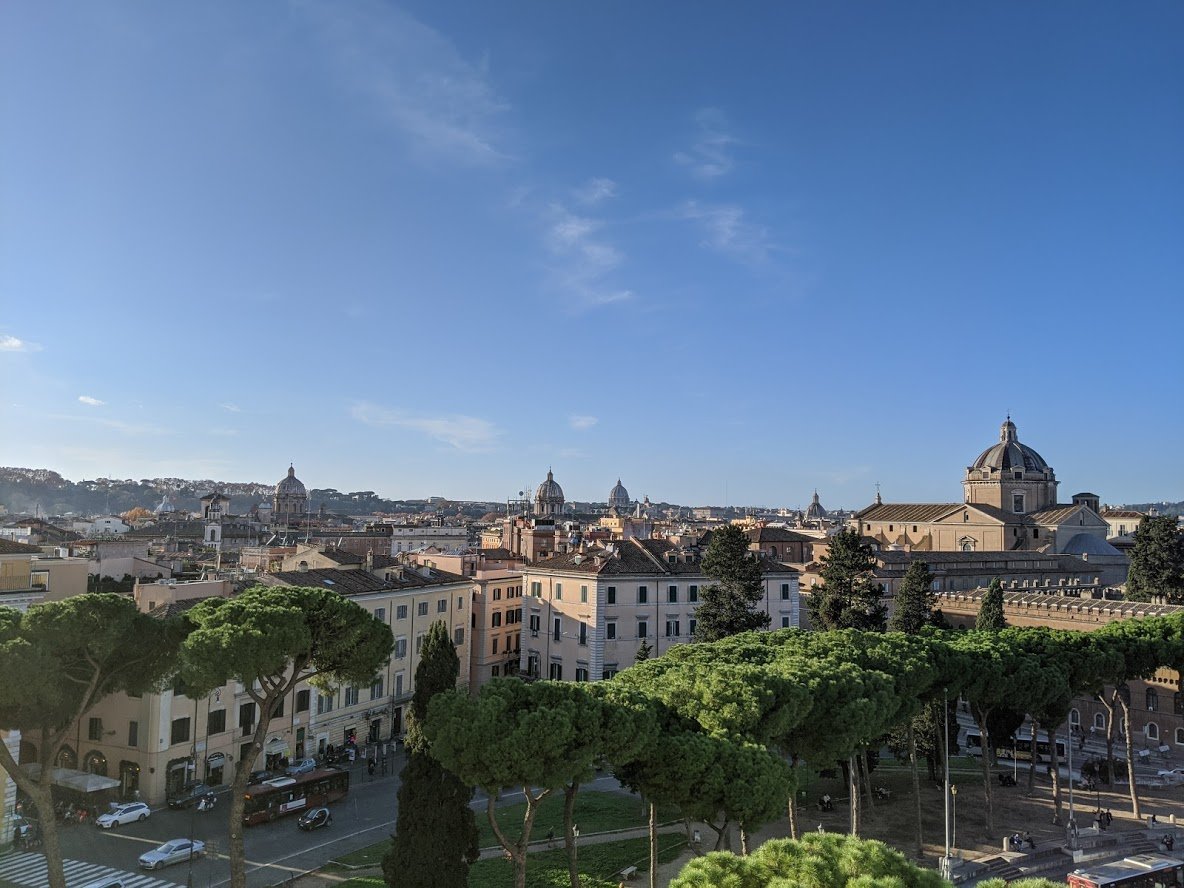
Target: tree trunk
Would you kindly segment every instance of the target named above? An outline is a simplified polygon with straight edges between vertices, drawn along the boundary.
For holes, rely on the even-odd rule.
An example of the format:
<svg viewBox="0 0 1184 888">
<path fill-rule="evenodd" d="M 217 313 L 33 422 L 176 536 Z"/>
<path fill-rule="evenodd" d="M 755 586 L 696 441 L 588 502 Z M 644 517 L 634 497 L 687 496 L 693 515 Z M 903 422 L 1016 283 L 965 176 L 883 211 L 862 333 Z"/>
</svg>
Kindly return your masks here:
<svg viewBox="0 0 1184 888">
<path fill-rule="evenodd" d="M 515 888 L 526 888 L 526 868 L 528 848 L 533 822 L 538 812 L 539 804 L 551 793 L 552 789 L 545 789 L 536 796 L 532 795 L 529 786 L 524 786 L 523 791 L 526 802 L 526 812 L 524 816 L 522 830 L 517 841 L 511 842 L 502 830 L 496 819 L 496 795 L 487 791 L 487 816 L 493 831 L 499 842 L 511 859 L 514 869 L 514 880 Z"/>
<path fill-rule="evenodd" d="M 857 760 L 859 771 L 859 776 L 862 790 L 861 795 L 861 804 L 865 798 L 869 809 L 874 812 L 875 807 L 870 777 L 870 772 L 867 766 L 866 751 L 861 751 L 858 755 Z"/>
<path fill-rule="evenodd" d="M 580 888 L 580 879 L 577 860 L 578 852 L 578 846 L 574 832 L 574 806 L 579 787 L 578 783 L 574 781 L 572 783 L 564 787 L 564 820 L 565 842 L 568 858 L 569 875 L 571 888 Z"/>
<path fill-rule="evenodd" d="M 795 755 L 792 766 L 794 776 L 793 785 L 788 802 L 787 811 L 790 838 L 796 840 L 798 836 L 796 808 L 796 799 L 798 791 L 798 762 Z"/>
<path fill-rule="evenodd" d="M 1130 708 L 1125 699 L 1116 689 L 1115 694 L 1122 716 L 1123 730 L 1126 741 L 1126 756 L 1127 772 L 1131 803 L 1132 816 L 1137 820 L 1141 819 L 1141 814 L 1136 781 L 1134 771 L 1134 756 L 1133 739 L 1131 733 Z"/>
<path fill-rule="evenodd" d="M 922 805 L 920 793 L 920 781 L 917 761 L 916 744 L 913 723 L 910 718 L 907 728 L 907 738 L 913 793 L 915 803 L 916 825 L 916 853 L 918 857 L 923 856 L 924 846 L 922 816 Z"/>
<path fill-rule="evenodd" d="M 1114 767 L 1114 707 L 1112 701 L 1108 701 L 1104 692 L 1096 696 L 1107 712 L 1106 723 L 1106 781 L 1108 785 L 1113 786 L 1115 780 Z"/>
<path fill-rule="evenodd" d="M 1059 760 L 1055 740 L 1055 734 L 1050 733 L 1050 776 L 1052 783 L 1054 810 L 1053 823 L 1058 824 L 1062 823 L 1062 798 L 1059 775 Z"/>
<path fill-rule="evenodd" d="M 858 773 L 854 754 L 848 759 L 849 801 L 850 806 L 849 821 L 849 832 L 854 837 L 858 837 L 860 825 L 859 818 L 859 796 Z"/>
<path fill-rule="evenodd" d="M 44 785 L 39 780 L 34 791 L 30 792 L 25 789 L 38 813 L 40 834 L 43 842 L 43 850 L 46 862 L 49 888 L 66 888 L 66 879 L 50 785 L 47 779 Z M 42 763 L 41 775 L 43 779 L 50 777 L 51 769 L 47 763 Z"/>
<path fill-rule="evenodd" d="M 981 740 L 981 757 L 984 786 L 984 793 L 986 820 L 986 827 L 988 834 L 993 836 L 994 832 L 993 807 L 993 790 L 991 782 L 991 769 L 993 757 L 993 747 L 987 726 L 988 713 L 974 708 L 974 714 L 979 727 Z"/>
<path fill-rule="evenodd" d="M 649 851 L 649 888 L 657 888 L 658 854 L 657 811 L 656 804 L 651 801 L 648 806 L 648 829 Z"/>
<path fill-rule="evenodd" d="M 282 692 L 274 692 L 259 698 L 253 691 L 250 695 L 258 708 L 258 718 L 247 755 L 237 763 L 230 789 L 229 820 L 229 845 L 228 852 L 230 871 L 230 888 L 246 888 L 247 881 L 243 818 L 245 811 L 245 797 L 249 776 L 264 746 L 270 719 L 265 713 L 273 712 L 278 699 L 282 699 Z"/>
<path fill-rule="evenodd" d="M 739 823 L 739 831 L 741 850 L 741 856 L 748 856 L 749 852 L 749 837 L 748 832 L 743 823 Z"/>
</svg>

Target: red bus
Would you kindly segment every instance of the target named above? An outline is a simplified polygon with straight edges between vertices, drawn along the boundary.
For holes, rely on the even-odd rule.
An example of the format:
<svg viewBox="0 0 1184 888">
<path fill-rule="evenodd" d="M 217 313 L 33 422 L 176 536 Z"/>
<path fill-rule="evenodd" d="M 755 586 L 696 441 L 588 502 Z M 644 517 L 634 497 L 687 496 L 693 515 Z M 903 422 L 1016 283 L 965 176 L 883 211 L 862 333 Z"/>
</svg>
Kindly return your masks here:
<svg viewBox="0 0 1184 888">
<path fill-rule="evenodd" d="M 347 771 L 332 769 L 321 769 L 294 776 L 274 778 L 252 786 L 244 796 L 245 802 L 243 820 L 244 825 L 254 825 L 309 808 L 325 805 L 344 798 L 349 788 L 349 775 Z"/>
<path fill-rule="evenodd" d="M 1184 888 L 1184 863 L 1178 859 L 1158 854 L 1142 854 L 1125 858 L 1120 862 L 1100 865 L 1074 871 L 1067 876 L 1067 884 L 1072 888 L 1167 888 Z"/>
</svg>

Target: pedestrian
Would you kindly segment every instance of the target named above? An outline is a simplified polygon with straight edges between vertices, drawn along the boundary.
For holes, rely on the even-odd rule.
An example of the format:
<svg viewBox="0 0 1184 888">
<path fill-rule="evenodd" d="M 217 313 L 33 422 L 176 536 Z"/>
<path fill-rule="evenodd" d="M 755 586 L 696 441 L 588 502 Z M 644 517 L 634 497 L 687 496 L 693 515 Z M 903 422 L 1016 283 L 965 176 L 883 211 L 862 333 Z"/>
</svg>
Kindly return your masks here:
<svg viewBox="0 0 1184 888">
<path fill-rule="evenodd" d="M 1152 813 L 1149 820 L 1150 826 L 1151 828 L 1155 828 L 1157 825 L 1157 821 L 1156 814 Z"/>
<path fill-rule="evenodd" d="M 1105 812 L 1105 820 L 1107 828 L 1111 824 L 1113 820 L 1113 816 L 1109 808 Z"/>
<path fill-rule="evenodd" d="M 817 829 L 818 833 L 824 833 L 825 831 L 823 824 L 820 822 L 818 825 Z"/>
<path fill-rule="evenodd" d="M 374 759 L 368 759 L 367 768 L 369 776 L 373 777 L 375 772 L 375 763 Z"/>
</svg>

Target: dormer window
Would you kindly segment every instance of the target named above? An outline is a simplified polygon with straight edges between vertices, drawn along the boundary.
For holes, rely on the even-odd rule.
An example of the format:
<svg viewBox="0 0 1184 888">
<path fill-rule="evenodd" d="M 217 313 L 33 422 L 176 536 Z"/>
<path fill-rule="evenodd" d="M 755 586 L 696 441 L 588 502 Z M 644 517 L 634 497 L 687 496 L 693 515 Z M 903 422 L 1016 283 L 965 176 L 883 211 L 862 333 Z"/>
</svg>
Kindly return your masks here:
<svg viewBox="0 0 1184 888">
<path fill-rule="evenodd" d="M 1013 512 L 1018 514 L 1024 512 L 1024 493 L 1013 493 Z"/>
<path fill-rule="evenodd" d="M 1023 474 L 1021 470 L 1015 470 L 1013 473 L 1013 480 L 1022 480 Z"/>
<path fill-rule="evenodd" d="M 981 478 L 984 480 L 988 480 L 990 475 L 989 469 L 981 469 Z"/>
</svg>

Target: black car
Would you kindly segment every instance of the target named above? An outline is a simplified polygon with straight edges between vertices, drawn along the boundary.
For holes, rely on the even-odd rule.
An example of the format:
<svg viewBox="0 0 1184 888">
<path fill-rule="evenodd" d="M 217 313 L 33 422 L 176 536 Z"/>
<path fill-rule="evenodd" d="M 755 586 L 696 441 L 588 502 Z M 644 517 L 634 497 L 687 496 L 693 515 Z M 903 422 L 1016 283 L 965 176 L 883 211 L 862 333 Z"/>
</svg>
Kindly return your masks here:
<svg viewBox="0 0 1184 888">
<path fill-rule="evenodd" d="M 189 807 L 205 796 L 213 793 L 212 788 L 205 783 L 187 783 L 181 791 L 171 796 L 167 800 L 168 808 L 181 809 Z"/>
<path fill-rule="evenodd" d="M 276 775 L 267 770 L 254 770 L 248 776 L 248 785 L 256 785 L 261 783 L 266 780 L 273 778 Z"/>
<path fill-rule="evenodd" d="M 300 816 L 297 822 L 298 827 L 302 830 L 308 831 L 323 827 L 329 826 L 332 821 L 332 816 L 330 810 L 326 807 L 317 807 L 308 810 Z"/>
</svg>

